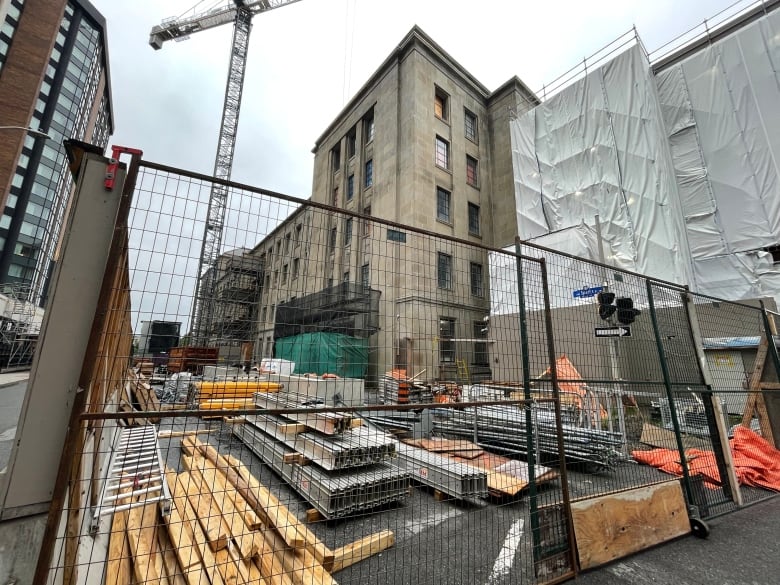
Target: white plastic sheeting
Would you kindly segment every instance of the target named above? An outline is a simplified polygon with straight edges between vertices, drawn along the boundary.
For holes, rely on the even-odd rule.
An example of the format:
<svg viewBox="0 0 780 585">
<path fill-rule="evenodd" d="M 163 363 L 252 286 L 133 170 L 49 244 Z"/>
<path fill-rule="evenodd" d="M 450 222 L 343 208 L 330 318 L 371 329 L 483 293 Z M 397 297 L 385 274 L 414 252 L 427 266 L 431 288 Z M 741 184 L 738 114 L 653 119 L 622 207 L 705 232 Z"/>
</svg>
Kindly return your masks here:
<svg viewBox="0 0 780 585">
<path fill-rule="evenodd" d="M 774 296 L 780 300 L 780 268 L 765 249 L 780 243 L 780 10 L 775 10 L 654 75 L 640 47 L 634 46 L 510 124 L 519 234 L 522 239 L 589 259 L 598 259 L 594 230 L 596 214 L 600 215 L 606 262 L 617 267 L 684 284 L 700 292 L 729 299 L 740 299 Z M 582 278 L 578 273 L 569 284 L 575 289 Z"/>
<path fill-rule="evenodd" d="M 691 260 L 685 238 L 681 207 L 651 68 L 639 46 L 634 46 L 512 123 L 511 129 L 519 237 L 550 248 L 561 249 L 587 259 L 598 259 L 594 217 L 599 214 L 606 262 L 619 268 L 652 275 L 673 282 L 689 282 L 692 277 Z"/>
<path fill-rule="evenodd" d="M 731 300 L 771 296 L 780 297 L 780 268 L 765 249 L 780 244 L 780 21 L 780 10 L 775 10 L 738 30 L 724 39 L 657 73 L 656 80 L 679 190 L 689 243 L 694 262 L 694 289 Z"/>
</svg>

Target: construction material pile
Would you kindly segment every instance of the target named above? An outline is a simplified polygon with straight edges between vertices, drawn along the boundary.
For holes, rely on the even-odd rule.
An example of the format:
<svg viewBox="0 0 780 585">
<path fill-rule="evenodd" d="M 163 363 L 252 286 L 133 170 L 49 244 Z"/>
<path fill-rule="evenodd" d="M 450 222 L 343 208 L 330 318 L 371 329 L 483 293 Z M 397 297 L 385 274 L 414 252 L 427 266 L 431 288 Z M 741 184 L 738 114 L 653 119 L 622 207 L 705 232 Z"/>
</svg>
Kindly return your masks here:
<svg viewBox="0 0 780 585">
<path fill-rule="evenodd" d="M 193 383 L 198 410 L 247 409 L 254 409 L 254 401 L 253 397 L 255 393 L 277 393 L 283 388 L 282 384 L 256 378 L 247 378 L 234 380 L 201 381 Z"/>
<path fill-rule="evenodd" d="M 408 403 L 429 403 L 433 401 L 433 396 L 430 387 L 415 382 L 415 378 L 425 371 L 421 372 L 414 377 L 410 378 L 406 375 L 406 370 L 400 369 L 396 369 L 386 372 L 382 379 L 381 394 L 382 398 L 385 403 L 407 404 Z"/>
<path fill-rule="evenodd" d="M 527 454 L 526 411 L 514 405 L 493 405 L 439 413 L 433 422 L 433 429 L 436 434 L 449 437 L 469 438 L 481 446 L 512 454 Z M 620 452 L 623 445 L 623 437 L 618 433 L 563 424 L 562 428 L 565 457 L 570 461 L 588 464 L 594 470 L 609 470 L 618 464 L 623 458 Z M 548 455 L 555 459 L 559 458 L 555 418 L 552 409 L 534 406 L 531 413 L 534 444 L 539 453 Z"/>
<path fill-rule="evenodd" d="M 396 453 L 396 442 L 382 431 L 362 427 L 360 419 L 344 413 L 300 412 L 319 405 L 309 397 L 290 394 L 257 394 L 255 398 L 258 407 L 266 409 L 297 409 L 280 416 L 245 416 L 243 424 L 233 424 L 233 431 L 247 446 L 303 496 L 324 518 L 337 518 L 369 510 L 381 505 L 404 500 L 408 493 L 410 475 L 407 471 L 389 463 Z"/>
<path fill-rule="evenodd" d="M 105 582 L 113 585 L 137 583 L 211 584 L 248 583 L 283 585 L 336 584 L 332 574 L 393 545 L 395 536 L 389 531 L 382 531 L 332 551 L 305 526 L 264 486 L 257 481 L 243 464 L 231 457 L 220 455 L 214 448 L 188 436 L 182 442 L 184 471 L 179 473 L 169 470 L 166 479 L 174 499 L 168 515 L 162 516 L 158 510 L 158 504 L 139 501 L 128 503 L 129 509 L 119 509 L 113 516 Z"/>
<path fill-rule="evenodd" d="M 464 465 L 485 475 L 488 494 L 495 497 L 514 497 L 529 485 L 529 475 L 527 463 L 490 453 L 470 441 L 461 439 L 455 440 L 440 438 L 408 439 L 404 441 L 406 449 L 418 448 L 438 457 L 437 464 L 446 470 L 448 461 Z M 443 493 L 457 498 L 457 491 L 463 490 L 450 478 L 448 482 L 442 482 L 446 487 L 443 491 L 427 480 L 432 479 L 427 467 L 422 467 L 427 470 L 422 479 L 419 473 L 417 478 Z M 548 482 L 558 477 L 558 472 L 540 465 L 536 465 L 534 481 L 537 485 Z M 476 482 L 477 487 L 481 492 L 481 480 L 472 475 L 471 479 Z"/>
<path fill-rule="evenodd" d="M 159 417 L 147 418 L 135 418 L 130 415 L 133 411 L 156 412 L 161 410 L 159 401 L 147 378 L 137 369 L 128 369 L 123 387 L 120 393 L 118 411 L 129 415 L 123 421 L 126 426 L 136 426 L 159 422 Z"/>
</svg>

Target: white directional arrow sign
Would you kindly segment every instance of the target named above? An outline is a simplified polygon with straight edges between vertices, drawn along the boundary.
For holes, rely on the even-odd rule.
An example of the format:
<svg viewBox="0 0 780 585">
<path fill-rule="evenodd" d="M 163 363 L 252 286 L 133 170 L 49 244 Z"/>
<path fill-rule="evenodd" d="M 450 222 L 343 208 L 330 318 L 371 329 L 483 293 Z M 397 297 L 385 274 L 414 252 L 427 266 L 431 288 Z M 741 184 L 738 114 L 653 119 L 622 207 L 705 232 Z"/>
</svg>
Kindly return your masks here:
<svg viewBox="0 0 780 585">
<path fill-rule="evenodd" d="M 631 328 L 628 326 L 617 326 L 613 327 L 595 327 L 595 337 L 631 337 Z"/>
</svg>

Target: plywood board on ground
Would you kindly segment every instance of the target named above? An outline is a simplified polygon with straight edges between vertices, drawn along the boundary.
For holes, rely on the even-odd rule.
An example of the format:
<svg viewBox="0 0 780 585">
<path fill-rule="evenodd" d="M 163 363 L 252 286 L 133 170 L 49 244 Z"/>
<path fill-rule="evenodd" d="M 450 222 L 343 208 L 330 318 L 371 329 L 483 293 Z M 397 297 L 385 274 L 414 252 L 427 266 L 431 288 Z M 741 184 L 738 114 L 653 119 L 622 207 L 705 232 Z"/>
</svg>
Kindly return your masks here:
<svg viewBox="0 0 780 585">
<path fill-rule="evenodd" d="M 572 517 L 581 569 L 592 568 L 688 533 L 690 529 L 689 522 L 680 482 L 677 480 L 571 503 Z"/>
<path fill-rule="evenodd" d="M 674 450 L 678 449 L 674 431 L 650 424 L 644 422 L 642 433 L 640 438 L 640 442 L 653 447 Z M 685 435 L 682 438 L 684 449 L 698 448 L 707 448 L 708 443 L 697 437 Z"/>
</svg>

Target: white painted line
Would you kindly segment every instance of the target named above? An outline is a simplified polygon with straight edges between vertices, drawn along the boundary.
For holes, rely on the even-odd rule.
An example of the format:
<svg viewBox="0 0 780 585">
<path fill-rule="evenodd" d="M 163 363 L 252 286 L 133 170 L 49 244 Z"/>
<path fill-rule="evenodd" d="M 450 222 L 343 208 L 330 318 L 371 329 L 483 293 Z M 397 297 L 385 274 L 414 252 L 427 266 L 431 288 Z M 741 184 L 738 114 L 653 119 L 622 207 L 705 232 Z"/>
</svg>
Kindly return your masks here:
<svg viewBox="0 0 780 585">
<path fill-rule="evenodd" d="M 462 512 L 455 508 L 451 508 L 444 513 L 437 513 L 435 512 L 423 518 L 417 518 L 407 521 L 404 527 L 406 531 L 412 534 L 418 534 L 424 530 L 438 525 L 445 521 L 460 515 Z"/>
<path fill-rule="evenodd" d="M 503 577 L 508 574 L 512 567 L 517 550 L 522 538 L 524 522 L 524 519 L 517 519 L 511 526 L 496 560 L 491 573 L 487 580 L 488 585 L 498 582 Z"/>
<path fill-rule="evenodd" d="M 12 441 L 15 437 L 17 427 L 15 426 L 1 433 L 0 434 L 0 442 L 8 441 Z"/>
</svg>

